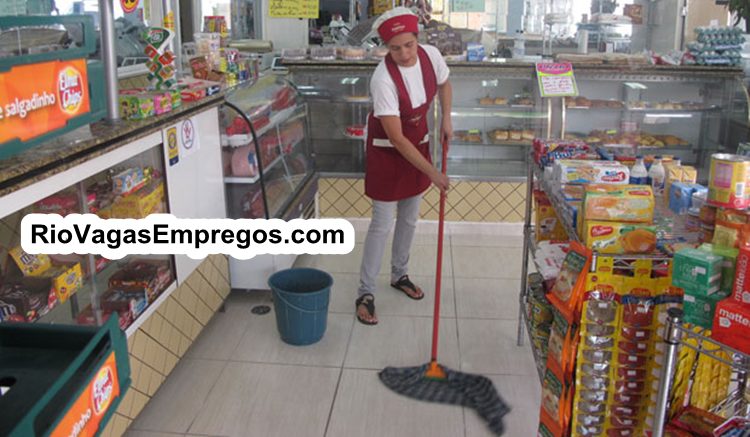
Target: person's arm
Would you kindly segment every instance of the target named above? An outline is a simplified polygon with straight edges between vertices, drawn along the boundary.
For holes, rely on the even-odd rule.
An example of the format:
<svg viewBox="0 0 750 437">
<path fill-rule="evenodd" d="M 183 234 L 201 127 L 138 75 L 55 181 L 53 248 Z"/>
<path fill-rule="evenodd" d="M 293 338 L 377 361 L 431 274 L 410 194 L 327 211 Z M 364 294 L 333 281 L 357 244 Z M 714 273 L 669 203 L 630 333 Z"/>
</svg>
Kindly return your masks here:
<svg viewBox="0 0 750 437">
<path fill-rule="evenodd" d="M 439 171 L 422 155 L 411 141 L 403 135 L 401 121 L 399 117 L 395 116 L 381 116 L 379 119 L 390 141 L 403 157 L 420 171 L 429 177 L 433 184 L 442 191 L 447 191 L 449 187 L 449 179 Z"/>
<path fill-rule="evenodd" d="M 452 137 L 453 131 L 451 115 L 452 105 L 452 87 L 449 79 L 446 82 L 439 86 L 438 91 L 442 115 L 441 127 L 442 129 L 442 139 L 444 144 L 448 143 Z"/>
</svg>

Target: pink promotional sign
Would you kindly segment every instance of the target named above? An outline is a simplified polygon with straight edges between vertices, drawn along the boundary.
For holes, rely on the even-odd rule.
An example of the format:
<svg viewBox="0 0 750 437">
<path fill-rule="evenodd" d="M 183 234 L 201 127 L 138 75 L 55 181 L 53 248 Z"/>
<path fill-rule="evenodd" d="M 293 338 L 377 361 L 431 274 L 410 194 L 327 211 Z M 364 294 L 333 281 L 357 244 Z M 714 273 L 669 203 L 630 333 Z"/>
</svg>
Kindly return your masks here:
<svg viewBox="0 0 750 437">
<path fill-rule="evenodd" d="M 536 68 L 540 91 L 542 97 L 553 97 L 578 96 L 578 90 L 573 70 L 572 63 L 537 63 Z"/>
</svg>

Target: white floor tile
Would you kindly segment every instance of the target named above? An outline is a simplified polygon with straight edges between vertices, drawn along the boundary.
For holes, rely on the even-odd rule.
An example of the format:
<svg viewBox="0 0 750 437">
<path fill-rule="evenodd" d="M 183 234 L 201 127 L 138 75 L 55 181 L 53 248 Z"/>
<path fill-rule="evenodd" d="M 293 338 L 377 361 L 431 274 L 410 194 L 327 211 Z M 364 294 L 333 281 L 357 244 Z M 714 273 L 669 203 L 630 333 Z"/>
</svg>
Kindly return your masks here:
<svg viewBox="0 0 750 437">
<path fill-rule="evenodd" d="M 435 278 L 423 276 L 410 276 L 411 280 L 423 289 L 426 297 L 419 301 L 408 298 L 404 293 L 391 287 L 389 277 L 381 275 L 377 280 L 377 289 L 374 294 L 376 306 L 376 314 L 381 315 L 419 316 L 432 316 L 434 311 Z M 359 282 L 359 274 L 353 274 L 333 273 L 334 283 L 328 312 L 335 313 L 356 314 L 355 303 Z M 456 318 L 455 303 L 453 289 L 453 279 L 449 277 L 443 277 L 441 285 L 441 317 Z"/>
<path fill-rule="evenodd" d="M 196 415 L 202 409 L 209 393 L 218 379 L 227 362 L 183 358 L 178 364 L 164 383 L 152 398 L 132 425 L 131 429 L 179 433 L 186 433 Z"/>
<path fill-rule="evenodd" d="M 523 235 L 489 235 L 467 234 L 457 234 L 450 237 L 452 247 L 453 246 L 493 247 L 504 247 L 519 248 L 523 246 Z"/>
<path fill-rule="evenodd" d="M 250 319 L 258 316 L 253 315 L 250 311 L 254 304 L 270 304 L 270 294 L 257 292 L 234 292 L 229 295 L 225 302 L 225 312 L 217 312 L 209 323 L 187 352 L 186 356 L 190 358 L 199 358 L 219 360 L 228 360 L 237 347 L 245 332 Z"/>
<path fill-rule="evenodd" d="M 516 347 L 517 324 L 516 320 L 496 320 L 458 319 L 458 330 L 461 359 L 461 370 L 466 372 L 486 374 L 495 374 L 533 376 L 537 374 L 532 354 L 527 341 L 524 347 Z"/>
<path fill-rule="evenodd" d="M 349 254 L 341 255 L 312 255 L 306 254 L 298 256 L 294 265 L 296 267 L 309 267 L 318 269 L 330 273 L 359 273 L 363 250 L 363 244 L 355 244 L 354 249 Z"/>
<path fill-rule="evenodd" d="M 491 375 L 490 378 L 504 401 L 511 407 L 511 411 L 504 417 L 505 436 L 521 437 L 536 435 L 541 399 L 541 388 L 536 376 L 521 377 L 517 376 Z M 487 427 L 485 422 L 472 410 L 466 409 L 465 413 L 466 429 L 466 437 L 489 437 L 494 435 Z"/>
<path fill-rule="evenodd" d="M 432 245 L 437 246 L 437 229 L 435 232 L 423 233 L 416 233 L 413 241 L 413 245 Z M 365 231 L 355 233 L 355 243 L 359 244 L 363 244 L 366 238 L 367 232 Z M 451 243 L 450 235 L 446 232 L 444 232 L 444 239 L 443 243 L 445 247 L 448 247 Z M 393 239 L 393 235 L 392 231 L 387 240 L 387 247 L 389 252 Z"/>
<path fill-rule="evenodd" d="M 354 324 L 354 329 L 345 361 L 345 368 L 374 369 L 379 370 L 389 366 L 396 367 L 416 366 L 429 362 L 432 342 L 432 318 L 422 317 L 406 317 L 384 316 L 379 317 L 379 324 L 375 326 L 367 326 L 358 322 Z M 455 319 L 440 319 L 440 326 L 438 352 L 438 361 L 449 367 L 458 368 L 459 360 Z"/>
<path fill-rule="evenodd" d="M 408 268 L 408 272 L 410 276 L 430 276 L 435 277 L 436 273 L 437 251 L 437 246 L 423 245 L 414 245 L 411 250 Z M 443 247 L 442 272 L 442 277 L 452 276 L 452 259 L 450 246 Z M 388 264 L 384 263 L 384 267 L 380 272 L 385 275 L 390 275 L 390 255 L 387 256 Z"/>
<path fill-rule="evenodd" d="M 314 367 L 290 366 L 230 362 L 209 395 L 204 407 L 197 415 L 189 431 L 196 434 L 240 436 L 323 436 L 339 378 L 341 369 Z"/>
<path fill-rule="evenodd" d="M 266 363 L 340 367 L 343 362 L 354 320 L 353 316 L 345 314 L 329 313 L 327 317 L 326 331 L 320 341 L 311 345 L 303 346 L 290 345 L 282 341 L 276 325 L 275 315 L 273 309 L 270 313 L 262 316 L 253 316 L 248 323 L 246 332 L 231 358 L 235 361 L 246 361 Z"/>
<path fill-rule="evenodd" d="M 506 279 L 474 279 L 454 277 L 457 309 L 457 317 L 463 318 L 517 319 L 518 315 L 520 286 L 520 280 Z"/>
<path fill-rule="evenodd" d="M 452 255 L 454 268 L 453 273 L 454 277 L 475 278 L 494 278 L 519 279 L 521 275 L 521 249 L 515 248 L 484 247 L 452 246 Z"/>
<path fill-rule="evenodd" d="M 344 369 L 339 389 L 336 397 L 329 427 L 327 437 L 392 436 L 456 437 L 464 435 L 464 426 L 461 408 L 456 406 L 425 402 L 398 395 L 386 387 L 378 378 L 376 371 L 364 370 Z"/>
</svg>

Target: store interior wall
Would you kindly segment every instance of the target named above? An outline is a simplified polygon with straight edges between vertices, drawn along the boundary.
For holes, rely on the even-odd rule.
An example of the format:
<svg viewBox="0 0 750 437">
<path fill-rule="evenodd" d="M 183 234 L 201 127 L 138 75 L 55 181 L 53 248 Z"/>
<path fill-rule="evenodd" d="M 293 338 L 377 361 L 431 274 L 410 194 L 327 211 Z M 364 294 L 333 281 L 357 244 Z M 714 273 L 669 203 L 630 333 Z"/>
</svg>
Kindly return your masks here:
<svg viewBox="0 0 750 437">
<path fill-rule="evenodd" d="M 262 22 L 261 29 L 263 35 L 261 39 L 273 41 L 273 45 L 275 50 L 287 48 L 299 48 L 308 47 L 308 36 L 309 28 L 307 19 L 295 18 L 275 18 L 269 17 L 269 6 L 270 0 L 262 0 Z"/>
</svg>

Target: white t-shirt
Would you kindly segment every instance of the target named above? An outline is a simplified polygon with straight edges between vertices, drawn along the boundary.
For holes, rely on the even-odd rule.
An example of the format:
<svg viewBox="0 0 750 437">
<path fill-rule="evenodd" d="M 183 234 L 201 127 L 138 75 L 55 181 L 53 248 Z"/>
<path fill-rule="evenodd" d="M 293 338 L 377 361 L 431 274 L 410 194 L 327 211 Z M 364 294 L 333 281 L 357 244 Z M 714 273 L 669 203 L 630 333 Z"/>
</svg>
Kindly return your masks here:
<svg viewBox="0 0 750 437">
<path fill-rule="evenodd" d="M 400 116 L 399 104 L 397 88 L 388 71 L 384 58 L 376 68 L 370 83 L 370 91 L 373 98 L 374 115 L 378 117 L 385 116 Z M 415 66 L 407 67 L 398 66 L 404 81 L 405 86 L 410 97 L 413 109 L 422 105 L 427 101 L 424 88 L 420 62 L 418 58 Z M 448 80 L 449 74 L 448 66 L 437 48 L 429 45 L 420 45 L 426 52 L 434 69 L 438 85 L 442 85 Z"/>
</svg>

